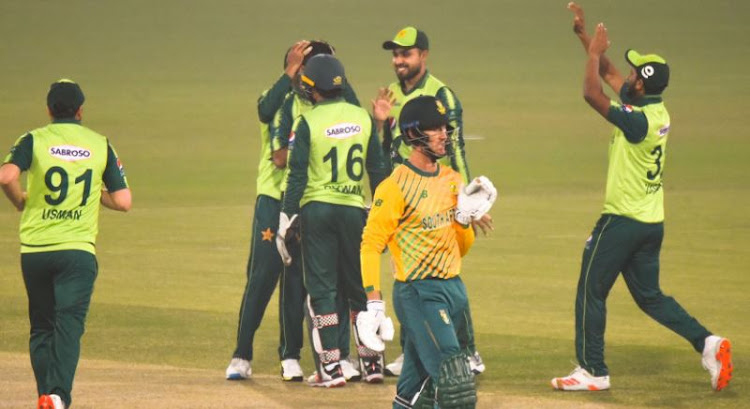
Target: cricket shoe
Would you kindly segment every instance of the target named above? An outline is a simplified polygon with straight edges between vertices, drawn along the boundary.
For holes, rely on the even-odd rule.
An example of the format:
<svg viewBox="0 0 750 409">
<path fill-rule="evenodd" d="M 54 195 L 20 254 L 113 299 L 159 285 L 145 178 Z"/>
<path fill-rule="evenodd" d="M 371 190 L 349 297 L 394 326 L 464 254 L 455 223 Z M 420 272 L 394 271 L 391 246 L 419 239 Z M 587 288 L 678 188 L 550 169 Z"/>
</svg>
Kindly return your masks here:
<svg viewBox="0 0 750 409">
<path fill-rule="evenodd" d="M 360 371 L 354 366 L 352 362 L 347 359 L 343 359 L 339 361 L 339 362 L 343 375 L 347 382 L 351 382 L 360 381 L 362 377 Z"/>
<path fill-rule="evenodd" d="M 731 359 L 731 344 L 728 339 L 713 335 L 706 337 L 704 349 L 702 353 L 702 366 L 711 374 L 711 382 L 712 388 L 716 391 L 720 391 L 728 385 L 732 377 L 733 367 Z"/>
<path fill-rule="evenodd" d="M 364 377 L 364 381 L 371 384 L 378 383 L 382 383 L 384 378 L 383 361 L 382 355 L 377 357 L 365 358 L 360 358 L 360 365 L 362 369 Z"/>
<path fill-rule="evenodd" d="M 610 389 L 610 383 L 609 376 L 604 376 L 596 377 L 592 375 L 587 371 L 579 366 L 578 365 L 567 377 L 552 378 L 551 383 L 554 389 L 566 391 L 598 391 Z"/>
<path fill-rule="evenodd" d="M 298 360 L 294 359 L 286 359 L 281 361 L 281 376 L 283 381 L 301 382 L 303 379 L 303 372 Z"/>
<path fill-rule="evenodd" d="M 53 394 L 48 395 L 42 395 L 39 397 L 37 409 L 65 409 L 65 405 L 59 395 Z"/>
<path fill-rule="evenodd" d="M 232 358 L 226 370 L 226 380 L 241 380 L 246 379 L 251 377 L 252 371 L 250 361 L 244 359 L 238 358 Z"/>
<path fill-rule="evenodd" d="M 386 376 L 394 376 L 396 377 L 400 375 L 402 369 L 404 356 L 405 355 L 401 354 L 391 363 L 385 366 L 384 372 Z"/>
<path fill-rule="evenodd" d="M 483 373 L 486 369 L 482 359 L 478 351 L 475 351 L 474 354 L 470 355 L 467 357 L 470 367 L 471 371 L 476 375 Z"/>
<path fill-rule="evenodd" d="M 318 387 L 332 388 L 335 387 L 341 387 L 346 385 L 346 380 L 343 375 L 340 364 L 338 361 L 325 365 L 321 363 L 323 371 L 315 371 L 307 380 L 309 386 Z"/>
</svg>

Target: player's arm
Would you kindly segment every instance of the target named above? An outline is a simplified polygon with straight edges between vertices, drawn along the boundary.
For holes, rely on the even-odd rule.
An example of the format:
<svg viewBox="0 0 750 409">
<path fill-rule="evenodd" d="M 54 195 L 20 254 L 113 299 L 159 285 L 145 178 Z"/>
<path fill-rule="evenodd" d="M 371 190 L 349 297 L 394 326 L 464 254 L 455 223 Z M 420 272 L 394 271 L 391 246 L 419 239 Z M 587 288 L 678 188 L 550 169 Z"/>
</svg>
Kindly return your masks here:
<svg viewBox="0 0 750 409">
<path fill-rule="evenodd" d="M 454 92 L 447 87 L 443 87 L 436 93 L 436 97 L 443 104 L 447 111 L 449 125 L 455 130 L 451 136 L 451 145 L 450 154 L 451 167 L 461 175 L 464 183 L 468 184 L 471 178 L 465 153 L 465 142 L 463 136 L 462 106 Z"/>
<path fill-rule="evenodd" d="M 367 156 L 365 165 L 370 183 L 370 192 L 375 192 L 376 188 L 389 174 L 389 169 L 379 143 L 378 133 L 374 119 L 372 122 L 372 132 L 368 141 L 367 152 Z"/>
<path fill-rule="evenodd" d="M 294 93 L 289 91 L 281 107 L 276 113 L 273 120 L 270 125 L 271 141 L 272 161 L 277 168 L 282 169 L 286 167 L 288 155 L 289 136 L 291 132 L 294 119 L 293 114 Z"/>
<path fill-rule="evenodd" d="M 602 55 L 599 62 L 598 71 L 600 76 L 610 87 L 615 93 L 619 94 L 625 80 L 622 75 L 611 61 L 606 55 Z M 588 52 L 591 41 L 591 38 L 586 31 L 585 26 L 585 21 L 583 9 L 579 5 L 574 2 L 570 2 L 567 7 L 575 14 L 573 30 L 578 37 L 585 51 Z"/>
<path fill-rule="evenodd" d="M 644 140 L 648 132 L 648 120 L 646 116 L 643 112 L 628 105 L 620 104 L 612 100 L 606 118 L 606 119 L 621 130 L 626 138 L 630 143 L 637 144 Z"/>
<path fill-rule="evenodd" d="M 360 256 L 363 285 L 369 300 L 382 300 L 380 275 L 381 255 L 397 228 L 399 220 L 402 216 L 405 208 L 405 203 L 397 184 L 389 177 L 379 185 L 375 191 L 373 202 L 363 234 Z"/>
<path fill-rule="evenodd" d="M 104 206 L 110 209 L 118 211 L 126 212 L 130 210 L 132 203 L 132 194 L 128 184 L 124 169 L 114 148 L 108 143 L 108 153 L 106 166 L 102 178 L 106 190 L 102 190 L 100 202 Z"/>
<path fill-rule="evenodd" d="M 584 98 L 589 105 L 601 115 L 605 118 L 607 118 L 611 104 L 610 100 L 603 91 L 601 81 L 598 74 L 598 69 L 601 58 L 609 45 L 606 28 L 604 27 L 603 23 L 599 23 L 596 28 L 595 37 L 591 40 L 588 53 L 588 58 L 586 63 L 584 81 Z"/>
<path fill-rule="evenodd" d="M 25 208 L 26 197 L 27 197 L 20 184 L 20 174 L 24 171 L 28 170 L 31 166 L 33 154 L 33 135 L 29 133 L 19 137 L 0 167 L 0 185 L 5 195 L 17 210 L 21 211 Z"/>
<path fill-rule="evenodd" d="M 294 44 L 288 51 L 286 57 L 285 72 L 281 75 L 270 89 L 262 94 L 258 101 L 258 114 L 261 122 L 267 124 L 273 120 L 275 114 L 281 106 L 285 96 L 291 89 L 293 79 L 299 70 L 306 54 L 310 52 L 311 50 L 309 41 L 302 40 Z"/>
<path fill-rule="evenodd" d="M 473 226 L 464 226 L 457 222 L 453 222 L 452 226 L 456 233 L 456 239 L 459 246 L 461 257 L 464 257 L 468 252 L 475 240 L 475 234 Z"/>
<path fill-rule="evenodd" d="M 308 125 L 304 118 L 300 117 L 294 126 L 293 130 L 295 137 L 292 145 L 290 145 L 290 150 L 288 163 L 289 171 L 287 178 L 287 186 L 283 201 L 282 211 L 288 215 L 299 214 L 299 203 L 303 195 L 308 179 L 308 172 L 310 149 L 310 133 Z"/>
</svg>

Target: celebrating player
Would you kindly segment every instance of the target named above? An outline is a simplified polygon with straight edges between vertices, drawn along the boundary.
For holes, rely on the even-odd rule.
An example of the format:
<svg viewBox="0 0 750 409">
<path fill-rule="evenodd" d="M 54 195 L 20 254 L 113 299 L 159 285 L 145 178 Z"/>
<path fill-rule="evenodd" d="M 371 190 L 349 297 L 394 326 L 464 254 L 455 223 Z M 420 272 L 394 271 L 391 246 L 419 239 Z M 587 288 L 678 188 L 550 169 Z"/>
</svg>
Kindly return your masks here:
<svg viewBox="0 0 750 409">
<path fill-rule="evenodd" d="M 282 258 L 290 257 L 286 247 L 287 231 L 296 221 L 300 224 L 305 283 L 308 291 L 308 307 L 313 348 L 319 362 L 316 379 L 310 383 L 314 386 L 334 387 L 347 384 L 340 366 L 341 353 L 339 345 L 339 316 L 336 303 L 339 292 L 348 303 L 354 317 L 366 308 L 366 297 L 362 285 L 359 260 L 359 246 L 364 225 L 364 170 L 368 173 L 372 192 L 387 173 L 373 120 L 365 110 L 342 100 L 346 79 L 343 66 L 334 56 L 324 54 L 315 56 L 308 61 L 300 77 L 306 94 L 316 104 L 313 109 L 301 115 L 295 122 L 290 140 L 289 172 L 280 220 L 277 242 Z M 375 382 L 382 380 L 382 356 L 357 342 L 359 356 L 366 371 L 363 376 L 366 381 Z"/>
<path fill-rule="evenodd" d="M 107 138 L 81 125 L 84 96 L 79 84 L 63 78 L 52 84 L 47 95 L 47 108 L 53 123 L 27 133 L 18 140 L 0 168 L 0 185 L 8 198 L 22 214 L 20 230 L 22 271 L 29 301 L 30 337 L 30 356 L 39 394 L 38 409 L 63 409 L 71 405 L 73 381 L 80 354 L 80 343 L 98 269 L 95 250 L 100 204 L 117 211 L 128 211 L 131 206 L 131 193 L 120 161 Z M 28 170 L 27 193 L 22 190 L 19 175 Z"/>
<path fill-rule="evenodd" d="M 450 127 L 454 129 L 446 155 L 439 159 L 440 163 L 459 172 L 464 183 L 469 183 L 470 176 L 464 148 L 462 110 L 461 104 L 454 92 L 446 85 L 427 70 L 427 59 L 429 55 L 429 40 L 424 32 L 413 27 L 406 27 L 398 32 L 392 40 L 384 42 L 382 48 L 392 52 L 392 62 L 398 81 L 392 83 L 386 88 L 381 88 L 373 104 L 373 115 L 379 128 L 384 128 L 383 149 L 389 157 L 392 165 L 396 165 L 408 159 L 413 147 L 405 143 L 399 125 L 399 114 L 403 106 L 410 100 L 423 95 L 435 96 L 446 109 Z M 476 348 L 470 310 L 467 307 L 465 330 L 460 332 L 461 345 L 466 351 L 474 372 L 478 374 L 484 371 L 485 366 Z M 386 374 L 398 376 L 403 359 L 403 354 L 386 366 Z M 486 214 L 483 218 L 473 223 L 485 233 L 491 229 L 492 222 L 490 215 Z"/>
<path fill-rule="evenodd" d="M 719 391 L 727 386 L 732 376 L 730 340 L 712 334 L 682 308 L 673 298 L 664 295 L 659 286 L 659 256 L 664 233 L 663 176 L 670 125 L 670 118 L 661 96 L 669 81 L 669 68 L 664 59 L 656 54 L 642 55 L 633 50 L 626 51 L 625 58 L 631 68 L 630 75 L 625 79 L 604 54 L 609 46 L 607 30 L 600 22 L 592 40 L 585 31 L 583 10 L 572 1 L 568 6 L 575 14 L 574 29 L 588 54 L 584 83 L 584 96 L 589 105 L 615 127 L 609 147 L 609 164 L 604 207 L 602 214 L 585 245 L 575 305 L 576 327 L 575 343 L 578 365 L 570 375 L 552 379 L 554 389 L 570 391 L 606 390 L 610 388 L 609 370 L 604 361 L 604 334 L 606 319 L 606 299 L 616 279 L 621 272 L 631 294 L 640 308 L 655 320 L 689 341 L 695 350 L 702 354 L 702 364 L 710 372 L 712 389 Z M 599 75 L 620 97 L 621 103 L 609 99 L 603 91 Z"/>
<path fill-rule="evenodd" d="M 450 129 L 448 112 L 439 99 L 432 96 L 420 96 L 407 102 L 400 113 L 399 123 L 404 140 L 412 149 L 408 159 L 394 169 L 393 173 L 377 188 L 367 222 L 361 247 L 362 279 L 368 299 L 367 311 L 360 314 L 357 326 L 361 339 L 370 348 L 381 350 L 384 346 L 380 338 L 386 339 L 381 331 L 388 329 L 380 287 L 380 256 L 387 245 L 393 257 L 394 272 L 393 305 L 401 325 L 404 356 L 393 408 L 432 408 L 435 402 L 442 408 L 473 408 L 476 403 L 474 376 L 458 339 L 456 326 L 464 322 L 468 301 L 465 287 L 460 277 L 462 259 L 474 241 L 474 232 L 470 225 L 472 221 L 482 217 L 494 203 L 497 192 L 486 177 L 477 178 L 464 189 L 460 174 L 452 169 L 439 164 L 439 159 L 447 155 Z"/>
</svg>

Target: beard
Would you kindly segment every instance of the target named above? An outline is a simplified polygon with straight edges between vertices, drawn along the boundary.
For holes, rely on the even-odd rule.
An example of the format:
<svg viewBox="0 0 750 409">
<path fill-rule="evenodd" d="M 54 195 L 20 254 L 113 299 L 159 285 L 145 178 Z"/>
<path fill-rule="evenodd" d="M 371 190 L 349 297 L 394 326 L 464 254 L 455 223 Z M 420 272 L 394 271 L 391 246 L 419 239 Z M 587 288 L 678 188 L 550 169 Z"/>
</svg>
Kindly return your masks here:
<svg viewBox="0 0 750 409">
<path fill-rule="evenodd" d="M 416 67 L 412 68 L 406 65 L 400 65 L 395 67 L 394 67 L 396 72 L 397 78 L 401 81 L 405 81 L 410 80 L 417 76 L 420 72 L 420 67 Z M 397 70 L 400 68 L 406 68 L 405 72 L 401 73 Z"/>
<path fill-rule="evenodd" d="M 625 83 L 626 89 L 625 95 L 626 95 L 629 101 L 634 101 L 637 96 L 637 92 L 634 85 L 635 81 L 631 81 L 633 82 L 627 82 Z"/>
</svg>

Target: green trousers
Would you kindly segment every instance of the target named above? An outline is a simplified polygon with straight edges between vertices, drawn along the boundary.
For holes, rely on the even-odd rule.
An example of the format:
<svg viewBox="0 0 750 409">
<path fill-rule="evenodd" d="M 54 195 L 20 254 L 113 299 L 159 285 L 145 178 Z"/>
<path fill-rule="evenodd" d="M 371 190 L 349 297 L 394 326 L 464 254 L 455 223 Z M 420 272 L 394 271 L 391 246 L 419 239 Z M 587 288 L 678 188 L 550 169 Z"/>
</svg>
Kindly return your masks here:
<svg viewBox="0 0 750 409">
<path fill-rule="evenodd" d="M 80 341 L 85 329 L 85 322 L 98 270 L 97 262 L 94 254 L 76 249 L 36 253 L 25 253 L 21 255 L 21 265 L 29 303 L 30 337 L 29 345 L 31 362 L 37 385 L 38 394 L 58 394 L 69 408 L 72 401 L 71 394 L 73 382 L 80 354 Z"/>
<path fill-rule="evenodd" d="M 595 376 L 606 376 L 609 372 L 604 360 L 604 335 L 606 324 L 606 299 L 620 272 L 636 304 L 649 316 L 690 342 L 696 351 L 702 352 L 705 338 L 712 334 L 692 317 L 673 298 L 663 294 L 659 285 L 659 256 L 664 233 L 663 223 L 649 224 L 620 216 L 604 214 L 598 221 L 584 248 L 575 308 L 576 320 L 576 334 L 575 345 L 579 365 Z"/>
<path fill-rule="evenodd" d="M 417 280 L 410 282 L 395 282 L 393 289 L 393 303 L 394 309 L 404 331 L 404 360 L 396 391 L 397 395 L 392 408 L 404 409 L 404 404 L 399 402 L 410 402 L 429 377 L 436 381 L 439 377 L 440 364 L 445 359 L 453 356 L 462 351 L 457 334 L 457 326 L 464 322 L 468 300 L 465 286 L 459 276 L 448 280 L 438 279 Z"/>
<path fill-rule="evenodd" d="M 276 246 L 275 235 L 277 231 L 281 204 L 279 200 L 263 195 L 258 195 L 256 202 L 252 231 L 250 254 L 247 267 L 247 282 L 240 309 L 236 345 L 233 356 L 249 360 L 253 360 L 253 340 L 275 288 L 280 282 L 279 307 L 279 325 L 280 331 L 278 353 L 280 360 L 289 359 L 300 359 L 300 353 L 303 343 L 303 328 L 304 312 L 303 307 L 306 294 L 303 282 L 299 244 L 295 243 L 291 245 L 290 250 L 293 260 L 292 266 L 284 267 Z"/>
<path fill-rule="evenodd" d="M 310 315 L 319 327 L 314 335 L 319 338 L 313 340 L 314 348 L 313 357 L 316 362 L 328 363 L 337 358 L 342 359 L 348 356 L 350 324 L 348 311 L 355 314 L 366 309 L 366 296 L 362 283 L 359 253 L 365 218 L 364 210 L 356 207 L 316 202 L 310 202 L 303 206 L 300 214 L 301 222 L 302 254 L 305 285 L 310 299 Z"/>
</svg>

